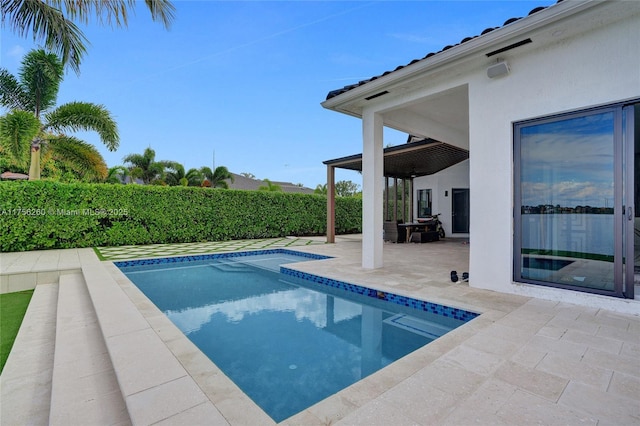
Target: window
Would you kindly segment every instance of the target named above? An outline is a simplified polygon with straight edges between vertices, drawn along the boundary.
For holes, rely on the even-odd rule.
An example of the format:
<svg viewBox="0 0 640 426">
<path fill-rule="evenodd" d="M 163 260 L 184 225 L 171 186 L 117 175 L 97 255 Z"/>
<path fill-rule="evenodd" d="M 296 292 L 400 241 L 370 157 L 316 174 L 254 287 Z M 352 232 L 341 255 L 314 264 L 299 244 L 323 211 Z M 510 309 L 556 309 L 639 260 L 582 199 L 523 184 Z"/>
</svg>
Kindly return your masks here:
<svg viewBox="0 0 640 426">
<path fill-rule="evenodd" d="M 418 207 L 417 218 L 427 218 L 431 216 L 432 212 L 432 206 L 431 189 L 423 189 L 417 191 Z"/>
<path fill-rule="evenodd" d="M 633 172 L 634 143 L 628 143 L 623 136 L 632 132 L 634 106 L 619 105 L 514 124 L 514 142 L 515 190 L 514 281 L 523 282 L 622 297 L 633 297 L 633 265 L 625 265 L 625 247 L 633 246 L 633 212 L 626 209 L 634 205 L 633 190 L 624 190 L 630 180 L 627 174 Z"/>
</svg>

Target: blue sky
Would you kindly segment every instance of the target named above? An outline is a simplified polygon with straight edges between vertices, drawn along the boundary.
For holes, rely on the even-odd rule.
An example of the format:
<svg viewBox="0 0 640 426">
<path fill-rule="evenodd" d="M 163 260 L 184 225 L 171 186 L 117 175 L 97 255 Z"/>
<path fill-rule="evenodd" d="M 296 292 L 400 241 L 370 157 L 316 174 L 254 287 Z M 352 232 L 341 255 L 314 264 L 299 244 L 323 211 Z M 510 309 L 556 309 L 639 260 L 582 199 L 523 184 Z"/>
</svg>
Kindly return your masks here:
<svg viewBox="0 0 640 426">
<path fill-rule="evenodd" d="M 58 104 L 77 100 L 104 104 L 118 121 L 121 141 L 117 152 L 108 152 L 93 133 L 78 135 L 97 146 L 110 167 L 121 164 L 124 155 L 141 152 L 150 145 L 156 152 L 156 159 L 178 161 L 188 168 L 213 165 L 225 166 L 233 173 L 252 172 L 257 178 L 298 183 L 313 188 L 326 182 L 326 169 L 322 161 L 362 152 L 361 120 L 323 109 L 320 104 L 330 91 L 382 73 L 470 36 L 480 34 L 485 28 L 501 26 L 508 18 L 526 16 L 533 7 L 551 5 L 556 1 L 378 1 L 374 2 L 312 1 L 193 1 L 173 0 L 177 10 L 175 22 L 169 32 L 152 20 L 141 1 L 127 29 L 114 29 L 93 23 L 81 27 L 91 43 L 79 76 L 69 70 L 60 89 Z M 29 39 L 18 38 L 7 29 L 3 29 L 0 50 L 2 67 L 16 74 L 23 54 L 37 46 Z M 395 145 L 406 142 L 406 135 L 392 130 L 385 133 L 385 145 Z M 361 185 L 361 176 L 355 172 L 337 169 L 336 180 L 350 180 Z"/>
</svg>

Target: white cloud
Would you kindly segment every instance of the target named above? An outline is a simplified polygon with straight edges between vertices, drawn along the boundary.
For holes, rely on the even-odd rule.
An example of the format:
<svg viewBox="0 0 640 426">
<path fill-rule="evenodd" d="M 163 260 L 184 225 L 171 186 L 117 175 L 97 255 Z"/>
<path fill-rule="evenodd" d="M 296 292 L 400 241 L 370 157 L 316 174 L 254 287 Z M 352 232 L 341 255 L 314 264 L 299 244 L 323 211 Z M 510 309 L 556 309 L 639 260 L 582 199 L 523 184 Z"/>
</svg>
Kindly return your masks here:
<svg viewBox="0 0 640 426">
<path fill-rule="evenodd" d="M 186 335 L 199 330 L 212 319 L 213 315 L 220 313 L 226 317 L 228 322 L 239 322 L 246 316 L 267 311 L 278 312 L 293 312 L 297 321 L 308 320 L 321 329 L 326 326 L 327 317 L 326 302 L 327 295 L 302 288 L 294 288 L 289 290 L 237 300 L 211 304 L 202 307 L 190 308 L 179 311 L 167 311 L 166 314 Z M 361 306 L 335 297 L 334 304 L 333 321 L 338 322 L 361 315 Z"/>
<path fill-rule="evenodd" d="M 11 57 L 12 58 L 20 59 L 24 56 L 26 52 L 25 48 L 20 45 L 13 45 L 15 46 L 10 47 L 7 52 L 7 56 Z"/>
</svg>

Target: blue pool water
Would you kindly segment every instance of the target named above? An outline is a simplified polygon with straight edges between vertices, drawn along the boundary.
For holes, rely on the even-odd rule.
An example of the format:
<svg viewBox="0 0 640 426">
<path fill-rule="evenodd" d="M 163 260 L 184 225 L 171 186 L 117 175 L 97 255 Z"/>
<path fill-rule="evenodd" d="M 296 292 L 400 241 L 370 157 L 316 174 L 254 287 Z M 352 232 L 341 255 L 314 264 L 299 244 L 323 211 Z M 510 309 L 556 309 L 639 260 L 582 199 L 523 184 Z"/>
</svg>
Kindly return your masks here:
<svg viewBox="0 0 640 426">
<path fill-rule="evenodd" d="M 388 365 L 476 316 L 474 313 L 395 295 L 295 271 L 282 265 L 323 257 L 282 250 L 270 250 L 253 252 L 120 262 L 115 263 L 144 294 L 160 309 L 232 380 L 267 413 L 277 422 L 281 421 Z"/>
</svg>

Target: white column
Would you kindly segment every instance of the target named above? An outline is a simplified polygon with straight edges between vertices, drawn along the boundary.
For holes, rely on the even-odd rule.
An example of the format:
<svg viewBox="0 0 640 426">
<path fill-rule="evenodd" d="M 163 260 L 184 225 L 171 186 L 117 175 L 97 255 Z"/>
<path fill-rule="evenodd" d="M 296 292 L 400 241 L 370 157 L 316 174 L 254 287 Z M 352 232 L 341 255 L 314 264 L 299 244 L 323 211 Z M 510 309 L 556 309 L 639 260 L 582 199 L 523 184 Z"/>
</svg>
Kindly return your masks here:
<svg viewBox="0 0 640 426">
<path fill-rule="evenodd" d="M 326 230 L 327 243 L 335 243 L 335 167 L 327 164 L 327 232 Z"/>
<path fill-rule="evenodd" d="M 383 184 L 383 120 L 381 115 L 372 111 L 364 111 L 362 120 L 363 124 L 363 155 L 362 159 L 363 187 L 363 218 L 362 267 L 368 269 L 382 268 L 383 264 L 383 195 L 384 191 Z"/>
</svg>

